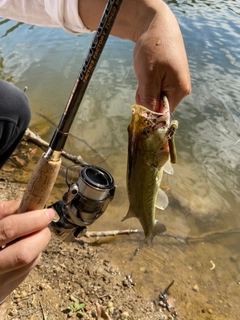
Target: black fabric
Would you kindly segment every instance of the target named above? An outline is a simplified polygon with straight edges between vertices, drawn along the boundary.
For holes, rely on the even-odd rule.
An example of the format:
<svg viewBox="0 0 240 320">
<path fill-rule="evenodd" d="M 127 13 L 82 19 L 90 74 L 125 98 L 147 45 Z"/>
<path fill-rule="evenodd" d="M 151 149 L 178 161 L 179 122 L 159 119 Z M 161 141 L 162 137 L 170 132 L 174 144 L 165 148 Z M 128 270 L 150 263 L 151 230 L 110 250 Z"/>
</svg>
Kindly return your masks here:
<svg viewBox="0 0 240 320">
<path fill-rule="evenodd" d="M 17 146 L 21 140 L 30 122 L 31 114 L 28 100 L 24 92 L 13 85 L 12 84 L 2 80 L 0 80 L 0 169 L 10 156 Z"/>
</svg>

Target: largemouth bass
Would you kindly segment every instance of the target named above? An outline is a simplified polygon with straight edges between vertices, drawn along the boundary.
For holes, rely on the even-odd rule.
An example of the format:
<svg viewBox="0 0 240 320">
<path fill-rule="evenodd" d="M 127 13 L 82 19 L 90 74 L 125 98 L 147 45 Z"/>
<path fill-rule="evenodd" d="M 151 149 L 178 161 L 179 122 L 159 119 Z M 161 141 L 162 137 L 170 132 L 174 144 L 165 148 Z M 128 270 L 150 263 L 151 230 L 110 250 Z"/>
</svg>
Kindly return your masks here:
<svg viewBox="0 0 240 320">
<path fill-rule="evenodd" d="M 150 247 L 155 235 L 163 233 L 166 229 L 165 225 L 159 221 L 155 219 L 155 206 L 163 210 L 167 207 L 168 203 L 167 195 L 160 189 L 160 185 L 164 169 L 164 166 L 170 166 L 166 171 L 171 174 L 170 156 L 171 155 L 172 162 L 176 162 L 176 154 L 174 142 L 174 135 L 178 125 L 176 120 L 170 124 L 170 113 L 168 101 L 166 97 L 163 98 L 164 108 L 164 113 L 157 113 L 139 105 L 134 105 L 131 107 L 132 111 L 132 119 L 128 127 L 128 158 L 127 181 L 127 185 L 129 201 L 129 210 L 126 216 L 122 221 L 133 217 L 138 218 L 144 231 L 146 241 Z"/>
</svg>

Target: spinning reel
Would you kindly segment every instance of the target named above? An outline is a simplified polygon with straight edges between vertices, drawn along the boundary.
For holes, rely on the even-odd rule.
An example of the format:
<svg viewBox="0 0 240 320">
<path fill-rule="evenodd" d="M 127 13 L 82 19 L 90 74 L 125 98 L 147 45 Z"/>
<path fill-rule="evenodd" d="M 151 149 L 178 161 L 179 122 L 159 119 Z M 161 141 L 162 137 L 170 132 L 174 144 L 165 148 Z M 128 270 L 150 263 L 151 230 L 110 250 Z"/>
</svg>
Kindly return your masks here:
<svg viewBox="0 0 240 320">
<path fill-rule="evenodd" d="M 70 241 L 74 238 L 83 236 L 87 231 L 87 227 L 96 221 L 105 211 L 108 205 L 114 197 L 115 187 L 113 177 L 105 170 L 99 167 L 90 165 L 85 165 L 79 172 L 79 177 L 77 181 L 73 183 L 69 183 L 68 178 L 69 170 L 72 166 L 67 169 L 66 176 L 66 183 L 68 187 L 68 191 L 63 195 L 62 199 L 50 206 L 55 210 L 59 217 L 59 220 L 51 222 L 50 227 L 57 235 L 65 238 L 65 241 Z"/>
</svg>

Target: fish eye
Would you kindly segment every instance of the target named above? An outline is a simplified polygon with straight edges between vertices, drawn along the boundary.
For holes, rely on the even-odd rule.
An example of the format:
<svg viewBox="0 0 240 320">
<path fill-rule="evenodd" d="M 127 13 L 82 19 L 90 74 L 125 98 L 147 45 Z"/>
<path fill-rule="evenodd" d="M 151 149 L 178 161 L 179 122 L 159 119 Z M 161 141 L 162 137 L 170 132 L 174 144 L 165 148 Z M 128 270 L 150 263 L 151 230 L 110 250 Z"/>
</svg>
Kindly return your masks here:
<svg viewBox="0 0 240 320">
<path fill-rule="evenodd" d="M 151 132 L 150 128 L 148 127 L 146 127 L 143 131 L 143 132 L 145 135 L 149 135 Z"/>
</svg>

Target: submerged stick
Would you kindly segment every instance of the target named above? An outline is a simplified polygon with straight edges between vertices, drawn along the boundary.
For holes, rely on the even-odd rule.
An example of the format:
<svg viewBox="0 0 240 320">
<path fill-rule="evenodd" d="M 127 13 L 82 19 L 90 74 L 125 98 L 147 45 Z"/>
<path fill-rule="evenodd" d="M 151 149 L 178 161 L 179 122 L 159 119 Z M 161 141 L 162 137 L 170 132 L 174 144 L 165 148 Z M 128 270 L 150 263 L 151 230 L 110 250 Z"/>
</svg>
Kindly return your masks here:
<svg viewBox="0 0 240 320">
<path fill-rule="evenodd" d="M 138 229 L 124 229 L 126 230 L 121 230 L 103 231 L 87 231 L 85 235 L 84 236 L 89 238 L 92 237 L 101 237 L 114 236 L 128 234 L 139 233 L 143 233 L 143 231 Z"/>
<path fill-rule="evenodd" d="M 240 233 L 240 229 L 234 230 L 236 229 L 228 229 L 226 230 L 209 232 L 198 236 L 183 236 L 166 233 L 159 234 L 159 236 L 173 238 L 181 242 L 185 242 L 186 243 L 189 241 L 201 241 L 209 237 L 217 235 L 235 234 Z M 143 230 L 137 229 L 124 229 L 126 230 L 122 230 L 102 231 L 87 231 L 85 235 L 83 235 L 89 238 L 94 237 L 105 237 L 109 236 L 109 237 L 113 236 L 129 234 L 143 233 Z"/>
</svg>

